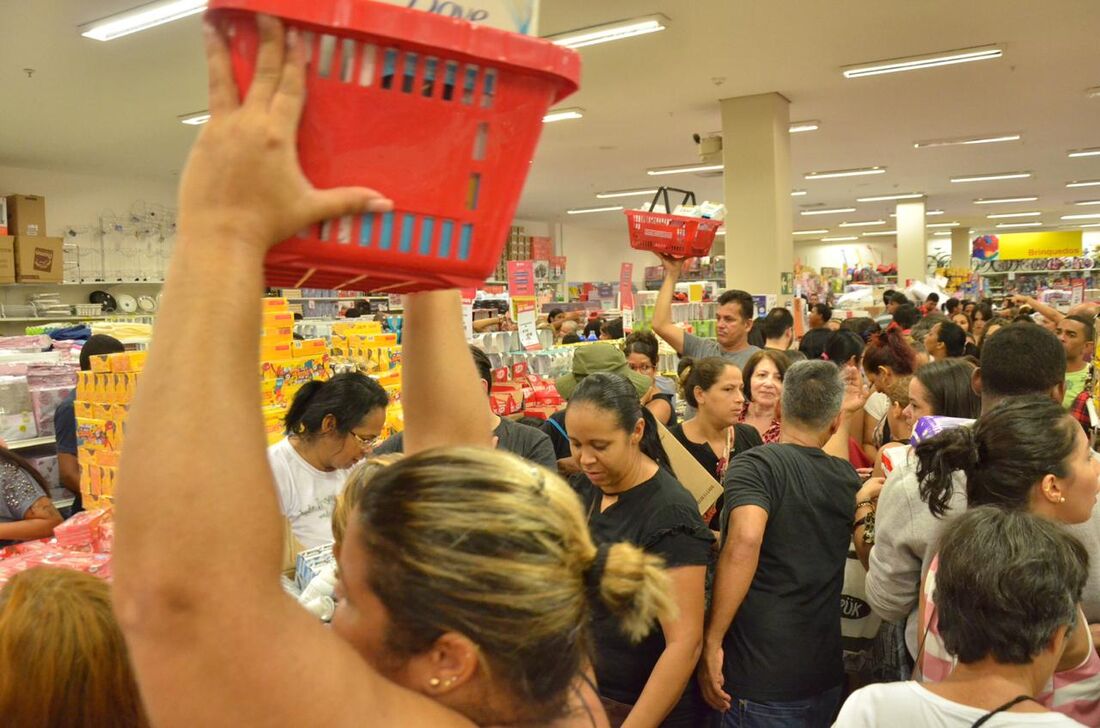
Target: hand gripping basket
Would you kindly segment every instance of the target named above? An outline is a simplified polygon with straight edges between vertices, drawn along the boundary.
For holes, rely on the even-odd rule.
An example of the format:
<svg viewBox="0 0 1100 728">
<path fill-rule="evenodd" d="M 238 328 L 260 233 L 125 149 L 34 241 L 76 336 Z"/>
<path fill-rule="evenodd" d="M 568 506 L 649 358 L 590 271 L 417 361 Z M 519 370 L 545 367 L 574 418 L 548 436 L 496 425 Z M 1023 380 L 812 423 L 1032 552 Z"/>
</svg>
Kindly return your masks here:
<svg viewBox="0 0 1100 728">
<path fill-rule="evenodd" d="M 258 39 L 253 13 L 270 13 L 301 32 L 310 49 L 306 105 L 297 141 L 305 175 L 319 188 L 356 185 L 375 188 L 395 201 L 394 212 L 335 219 L 309 229 L 273 248 L 265 263 L 269 286 L 335 288 L 399 292 L 476 286 L 486 280 L 498 262 L 549 106 L 577 90 L 580 67 L 578 54 L 545 41 L 416 10 L 365 0 L 211 0 L 210 7 L 230 21 L 230 47 L 236 79 L 243 96 L 254 76 Z"/>
<path fill-rule="evenodd" d="M 631 247 L 677 258 L 702 257 L 709 254 L 717 232 L 723 223 L 715 220 L 636 210 L 626 210 Z M 673 209 L 669 203 L 668 191 L 684 194 L 684 204 L 695 204 L 694 192 L 661 186 L 649 207 L 651 211 L 663 196 L 666 212 Z"/>
</svg>

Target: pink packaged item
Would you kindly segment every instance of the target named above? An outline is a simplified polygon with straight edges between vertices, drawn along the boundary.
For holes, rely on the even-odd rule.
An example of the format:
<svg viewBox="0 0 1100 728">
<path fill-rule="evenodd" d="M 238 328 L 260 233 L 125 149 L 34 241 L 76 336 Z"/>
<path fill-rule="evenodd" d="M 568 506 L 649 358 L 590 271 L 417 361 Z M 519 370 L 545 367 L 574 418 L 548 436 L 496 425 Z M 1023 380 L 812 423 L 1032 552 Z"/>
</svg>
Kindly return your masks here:
<svg viewBox="0 0 1100 728">
<path fill-rule="evenodd" d="M 30 393 L 32 406 L 39 436 L 41 437 L 54 436 L 54 415 L 59 405 L 70 396 L 75 387 L 75 386 L 53 387 L 38 389 L 32 388 Z"/>
<path fill-rule="evenodd" d="M 58 545 L 67 550 L 90 552 L 94 550 L 99 524 L 108 515 L 106 510 L 94 510 L 79 513 L 56 527 L 54 533 Z"/>
</svg>

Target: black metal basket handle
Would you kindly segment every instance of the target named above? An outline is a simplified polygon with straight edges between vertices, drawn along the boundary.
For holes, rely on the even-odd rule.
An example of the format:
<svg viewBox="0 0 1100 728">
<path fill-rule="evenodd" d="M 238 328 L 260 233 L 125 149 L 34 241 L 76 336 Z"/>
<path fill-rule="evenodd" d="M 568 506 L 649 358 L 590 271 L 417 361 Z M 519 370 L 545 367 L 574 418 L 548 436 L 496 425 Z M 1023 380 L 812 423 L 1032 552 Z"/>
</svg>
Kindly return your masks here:
<svg viewBox="0 0 1100 728">
<path fill-rule="evenodd" d="M 651 213 L 663 195 L 665 210 L 667 214 L 672 214 L 674 208 L 670 205 L 668 192 L 670 191 L 684 195 L 684 201 L 680 204 L 685 204 L 697 205 L 694 192 L 676 188 L 664 187 L 660 187 L 654 197 L 649 210 Z"/>
</svg>

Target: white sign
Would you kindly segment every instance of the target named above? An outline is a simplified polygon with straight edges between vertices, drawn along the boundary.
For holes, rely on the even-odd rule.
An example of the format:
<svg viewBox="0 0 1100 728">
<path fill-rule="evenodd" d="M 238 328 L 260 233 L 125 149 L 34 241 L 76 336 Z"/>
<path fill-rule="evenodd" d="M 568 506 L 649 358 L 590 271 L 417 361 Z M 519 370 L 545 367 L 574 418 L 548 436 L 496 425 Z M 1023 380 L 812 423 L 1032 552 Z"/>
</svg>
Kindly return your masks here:
<svg viewBox="0 0 1100 728">
<path fill-rule="evenodd" d="M 622 311 L 623 330 L 626 335 L 633 331 L 633 326 L 634 322 L 633 317 L 634 313 L 632 309 L 628 308 Z"/>
<path fill-rule="evenodd" d="M 542 348 L 537 329 L 536 318 L 536 306 L 532 303 L 520 302 L 517 306 L 517 324 L 521 345 L 527 350 L 538 350 Z"/>
<path fill-rule="evenodd" d="M 527 35 L 537 35 L 537 24 L 539 0 L 381 0 L 386 3 L 424 11 Z"/>
</svg>

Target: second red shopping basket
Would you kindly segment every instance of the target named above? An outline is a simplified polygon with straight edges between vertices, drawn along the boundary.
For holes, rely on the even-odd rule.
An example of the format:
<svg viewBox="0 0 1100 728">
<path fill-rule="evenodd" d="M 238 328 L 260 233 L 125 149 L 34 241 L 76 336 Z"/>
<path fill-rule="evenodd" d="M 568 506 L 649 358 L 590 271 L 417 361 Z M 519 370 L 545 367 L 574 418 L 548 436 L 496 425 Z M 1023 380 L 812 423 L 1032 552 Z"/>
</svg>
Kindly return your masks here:
<svg viewBox="0 0 1100 728">
<path fill-rule="evenodd" d="M 549 42 L 420 11 L 364 0 L 211 0 L 210 7 L 228 18 L 234 70 L 242 95 L 252 82 L 258 43 L 254 14 L 270 13 L 301 32 L 310 49 L 307 101 L 299 133 L 299 153 L 306 176 L 319 188 L 358 185 L 375 188 L 395 201 L 394 212 L 336 219 L 314 227 L 272 249 L 267 259 L 268 284 L 401 292 L 478 285 L 489 276 L 499 259 L 549 106 L 577 90 L 580 68 L 579 55 Z"/>
<path fill-rule="evenodd" d="M 723 225 L 721 221 L 640 210 L 626 210 L 631 248 L 652 251 L 656 253 L 678 258 L 701 257 L 709 255 L 718 229 Z M 695 204 L 694 192 L 673 188 L 661 187 L 648 209 L 653 210 L 662 197 L 666 211 L 673 209 L 669 203 L 668 192 L 684 194 L 684 204 Z"/>
</svg>

